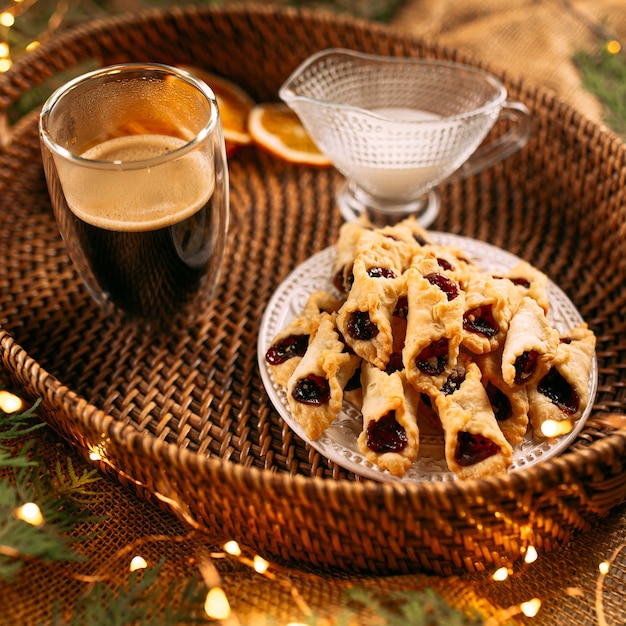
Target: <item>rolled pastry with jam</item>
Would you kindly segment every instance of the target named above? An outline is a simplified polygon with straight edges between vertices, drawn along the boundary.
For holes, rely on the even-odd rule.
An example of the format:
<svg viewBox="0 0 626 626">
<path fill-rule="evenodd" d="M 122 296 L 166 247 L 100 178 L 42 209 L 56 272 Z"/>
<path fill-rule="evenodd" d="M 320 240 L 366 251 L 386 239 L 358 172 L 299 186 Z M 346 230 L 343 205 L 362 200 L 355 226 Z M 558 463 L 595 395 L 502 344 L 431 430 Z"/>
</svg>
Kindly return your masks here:
<svg viewBox="0 0 626 626">
<path fill-rule="evenodd" d="M 506 473 L 512 462 L 512 447 L 504 436 L 495 417 L 486 391 L 481 381 L 481 373 L 476 363 L 461 359 L 435 399 L 437 411 L 444 431 L 445 458 L 449 469 L 462 479 L 478 478 Z"/>
<path fill-rule="evenodd" d="M 347 298 L 337 314 L 337 327 L 352 350 L 358 355 L 381 369 L 385 369 L 393 351 L 393 342 L 392 319 L 400 298 L 406 291 L 406 278 L 392 257 L 386 258 L 379 256 L 380 250 L 375 250 L 370 254 L 357 256 L 354 261 L 353 268 L 354 281 Z"/>
<path fill-rule="evenodd" d="M 368 460 L 381 468 L 389 471 L 392 475 L 402 477 L 418 455 L 419 435 L 416 412 L 419 397 L 417 393 L 407 382 L 403 373 L 397 371 L 389 374 L 368 363 L 363 363 L 361 377 L 363 392 L 362 414 L 363 418 L 363 429 L 357 440 L 358 447 Z"/>
<path fill-rule="evenodd" d="M 528 395 L 526 386 L 519 386 L 511 387 L 505 383 L 502 377 L 502 349 L 493 352 L 474 356 L 475 361 L 481 370 L 481 379 L 484 386 L 497 422 L 505 438 L 512 444 L 521 444 L 527 432 L 529 421 L 528 413 L 529 407 Z"/>
<path fill-rule="evenodd" d="M 317 439 L 336 418 L 343 404 L 343 389 L 351 378 L 359 365 L 360 359 L 354 355 L 345 351 L 345 345 L 340 339 L 335 327 L 334 316 L 324 312 L 321 316 L 317 328 L 312 336 L 307 350 L 290 377 L 287 387 L 288 402 L 295 421 L 299 424 L 310 439 Z"/>
<path fill-rule="evenodd" d="M 589 401 L 589 383 L 595 350 L 596 337 L 584 322 L 561 338 L 555 356 L 547 373 L 539 380 L 528 388 L 528 393 L 530 405 L 529 412 L 531 423 L 536 434 L 541 437 L 543 424 L 548 420 L 560 421 L 567 420 L 574 422 L 580 418 Z"/>
<path fill-rule="evenodd" d="M 525 296 L 531 297 L 544 311 L 547 315 L 549 311 L 548 278 L 545 274 L 527 262 L 522 260 L 502 277 L 509 279 L 514 285 L 520 301 Z"/>
<path fill-rule="evenodd" d="M 335 245 L 336 256 L 332 271 L 332 281 L 334 286 L 340 293 L 344 295 L 348 293 L 352 284 L 352 267 L 355 256 L 355 250 L 357 242 L 362 234 L 370 228 L 367 218 L 363 214 L 355 220 L 350 222 L 344 222 L 339 231 L 338 239 Z"/>
<path fill-rule="evenodd" d="M 431 394 L 444 383 L 456 362 L 462 335 L 462 319 L 464 308 L 464 295 L 458 284 L 442 271 L 437 259 L 431 252 L 425 257 L 417 258 L 406 273 L 408 307 L 406 337 L 402 357 L 408 381 L 419 391 Z"/>
<path fill-rule="evenodd" d="M 506 279 L 496 279 L 485 273 L 479 272 L 472 272 L 466 274 L 461 284 L 465 294 L 465 310 L 463 314 L 463 329 L 462 346 L 474 354 L 483 354 L 497 350 L 504 343 L 512 317 L 518 307 L 519 299 L 514 284 Z"/>
<path fill-rule="evenodd" d="M 315 331 L 323 313 L 332 313 L 337 311 L 343 302 L 326 291 L 320 290 L 312 293 L 308 298 L 302 311 L 295 317 L 280 331 L 275 336 L 265 355 L 266 361 L 276 383 L 282 387 L 286 387 L 289 379 L 308 348 L 310 337 Z"/>
<path fill-rule="evenodd" d="M 559 332 L 551 326 L 544 311 L 535 300 L 525 295 L 511 320 L 502 353 L 502 378 L 511 387 L 520 386 L 532 383 L 539 379 L 548 371 L 550 364 L 556 353 L 559 342 Z"/>
</svg>

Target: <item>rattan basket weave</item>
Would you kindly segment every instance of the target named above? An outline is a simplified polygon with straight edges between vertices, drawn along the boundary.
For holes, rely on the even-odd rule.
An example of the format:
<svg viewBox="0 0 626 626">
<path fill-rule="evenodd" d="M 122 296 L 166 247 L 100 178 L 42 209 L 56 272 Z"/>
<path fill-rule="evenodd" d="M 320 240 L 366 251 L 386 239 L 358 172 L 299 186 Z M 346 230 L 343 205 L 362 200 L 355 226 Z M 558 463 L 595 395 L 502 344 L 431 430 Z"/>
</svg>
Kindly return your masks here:
<svg viewBox="0 0 626 626">
<path fill-rule="evenodd" d="M 0 236 L 3 258 L 0 268 L 0 349 L 3 367 L 30 398 L 43 397 L 42 414 L 52 427 L 85 453 L 98 452 L 100 468 L 143 497 L 165 504 L 184 520 L 219 537 L 232 538 L 274 559 L 374 573 L 428 571 L 444 574 L 487 569 L 516 561 L 529 540 L 546 551 L 566 542 L 574 532 L 584 531 L 626 497 L 626 431 L 612 415 L 626 414 L 626 322 L 626 149 L 619 140 L 548 94 L 502 76 L 512 96 L 526 103 L 535 119 L 532 140 L 519 154 L 477 176 L 442 188 L 443 210 L 434 228 L 485 240 L 534 262 L 568 294 L 598 337 L 599 386 L 591 417 L 569 453 L 505 477 L 476 481 L 403 485 L 362 480 L 327 461 L 292 434 L 269 402 L 257 369 L 256 338 L 264 308 L 276 287 L 297 264 L 334 242 L 341 222 L 333 200 L 340 178 L 332 169 L 317 170 L 285 164 L 252 147 L 238 152 L 230 162 L 233 221 L 224 273 L 213 303 L 192 320 L 181 319 L 170 335 L 158 337 L 103 315 L 89 297 L 67 257 L 55 225 L 42 172 L 34 112 L 7 127 L 8 112 L 43 81 L 91 60 L 104 64 L 128 60 L 197 64 L 240 83 L 259 101 L 275 100 L 280 83 L 306 56 L 324 47 L 343 46 L 370 52 L 464 60 L 457 53 L 400 34 L 387 27 L 326 14 L 278 8 L 231 5 L 227 7 L 173 9 L 99 21 L 76 29 L 24 57 L 0 79 L 0 116 L 3 144 L 0 150 Z"/>
</svg>

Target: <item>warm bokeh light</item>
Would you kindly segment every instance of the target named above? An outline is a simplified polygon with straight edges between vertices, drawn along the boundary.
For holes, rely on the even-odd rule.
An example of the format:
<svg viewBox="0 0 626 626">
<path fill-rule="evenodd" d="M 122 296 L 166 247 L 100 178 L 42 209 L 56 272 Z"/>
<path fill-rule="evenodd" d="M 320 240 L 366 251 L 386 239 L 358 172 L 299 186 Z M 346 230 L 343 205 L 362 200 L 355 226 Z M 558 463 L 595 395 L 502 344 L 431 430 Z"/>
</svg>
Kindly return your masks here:
<svg viewBox="0 0 626 626">
<path fill-rule="evenodd" d="M 502 567 L 498 569 L 492 574 L 492 579 L 499 582 L 503 581 L 507 579 L 509 575 L 508 569 L 506 567 Z"/>
<path fill-rule="evenodd" d="M 535 617 L 539 611 L 542 603 L 540 599 L 534 598 L 531 600 L 520 604 L 520 608 L 523 614 L 527 617 Z"/>
<path fill-rule="evenodd" d="M 537 549 L 533 546 L 529 546 L 526 551 L 525 557 L 524 559 L 527 564 L 532 563 L 536 561 L 538 557 Z"/>
<path fill-rule="evenodd" d="M 223 546 L 224 550 L 229 554 L 233 556 L 241 556 L 241 550 L 239 544 L 234 540 L 230 540 Z"/>
<path fill-rule="evenodd" d="M 130 572 L 133 572 L 139 570 L 144 569 L 148 567 L 146 560 L 141 556 L 137 555 L 131 560 L 129 568 Z"/>
<path fill-rule="evenodd" d="M 0 57 L 4 58 L 9 56 L 10 49 L 8 43 L 4 42 L 0 42 Z"/>
<path fill-rule="evenodd" d="M 268 561 L 257 555 L 254 557 L 253 564 L 254 568 L 257 573 L 264 573 L 269 568 L 270 564 Z"/>
<path fill-rule="evenodd" d="M 560 421 L 554 420 L 547 420 L 542 424 L 541 429 L 542 435 L 549 438 L 560 436 L 570 433 L 572 431 L 573 425 L 570 420 L 564 420 Z"/>
<path fill-rule="evenodd" d="M 36 40 L 35 40 L 26 45 L 25 49 L 30 52 L 30 51 L 34 50 L 40 46 L 40 42 Z"/>
<path fill-rule="evenodd" d="M 17 508 L 14 513 L 15 517 L 33 526 L 39 526 L 43 524 L 44 520 L 42 513 L 38 505 L 33 502 L 28 502 Z"/>
<path fill-rule="evenodd" d="M 0 410 L 7 414 L 14 413 L 22 409 L 23 405 L 23 401 L 17 396 L 5 390 L 0 390 Z M 1 69 L 4 60 L 0 60 L 0 71 L 5 71 Z M 10 68 L 10 61 L 9 66 Z"/>
<path fill-rule="evenodd" d="M 230 615 L 231 611 L 228 600 L 222 588 L 220 587 L 215 587 L 210 589 L 206 598 L 204 608 L 205 612 L 209 618 L 219 620 L 227 619 Z"/>
<path fill-rule="evenodd" d="M 13 26 L 15 22 L 15 18 L 14 17 L 11 13 L 7 12 L 2 12 L 4 13 L 0 13 L 0 25 L 4 26 L 8 28 L 12 27 Z"/>
<path fill-rule="evenodd" d="M 607 561 L 605 561 L 600 563 L 598 567 L 600 572 L 602 575 L 606 575 L 608 572 L 610 567 L 610 563 Z"/>
<path fill-rule="evenodd" d="M 612 40 L 607 43 L 606 47 L 607 51 L 611 54 L 618 54 L 621 50 L 621 46 L 620 42 L 615 40 Z"/>
</svg>

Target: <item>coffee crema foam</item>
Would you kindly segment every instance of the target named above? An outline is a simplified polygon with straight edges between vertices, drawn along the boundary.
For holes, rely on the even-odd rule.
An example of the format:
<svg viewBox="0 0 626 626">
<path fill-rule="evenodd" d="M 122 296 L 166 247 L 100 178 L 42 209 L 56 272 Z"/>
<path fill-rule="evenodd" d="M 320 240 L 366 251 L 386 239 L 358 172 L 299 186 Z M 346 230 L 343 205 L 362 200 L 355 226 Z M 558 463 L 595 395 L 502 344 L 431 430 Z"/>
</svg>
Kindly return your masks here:
<svg viewBox="0 0 626 626">
<path fill-rule="evenodd" d="M 68 167 L 58 160 L 57 165 L 69 208 L 78 218 L 90 224 L 104 229 L 122 232 L 138 232 L 163 228 L 179 222 L 192 215 L 207 202 L 214 190 L 215 182 L 212 158 L 201 150 L 195 150 L 175 159 L 149 167 L 133 169 L 99 169 L 73 164 Z M 150 159 L 173 151 L 187 144 L 184 140 L 167 135 L 147 134 L 121 137 L 108 140 L 84 152 L 81 157 L 89 160 L 125 163 Z"/>
</svg>

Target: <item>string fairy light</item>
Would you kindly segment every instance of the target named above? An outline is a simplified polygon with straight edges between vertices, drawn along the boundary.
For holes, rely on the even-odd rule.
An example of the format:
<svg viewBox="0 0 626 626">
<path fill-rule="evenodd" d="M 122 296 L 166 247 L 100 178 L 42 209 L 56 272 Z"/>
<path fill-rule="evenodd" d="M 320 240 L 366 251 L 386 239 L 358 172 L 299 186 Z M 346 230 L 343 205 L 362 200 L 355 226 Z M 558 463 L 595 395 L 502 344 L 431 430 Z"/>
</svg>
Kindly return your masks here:
<svg viewBox="0 0 626 626">
<path fill-rule="evenodd" d="M 7 414 L 11 414 L 17 412 L 23 408 L 24 404 L 21 398 L 5 390 L 0 390 L 0 410 Z"/>
<path fill-rule="evenodd" d="M 139 555 L 135 555 L 131 560 L 129 567 L 129 572 L 134 572 L 142 569 L 146 569 L 148 566 L 148 564 L 144 558 Z"/>
<path fill-rule="evenodd" d="M 35 502 L 27 502 L 14 510 L 14 516 L 19 519 L 33 526 L 41 526 L 44 522 L 44 518 L 40 508 Z"/>
</svg>

